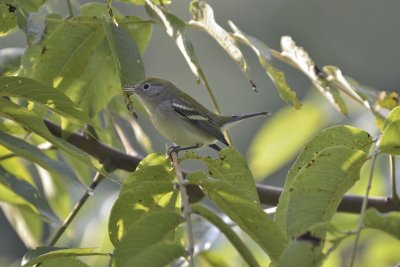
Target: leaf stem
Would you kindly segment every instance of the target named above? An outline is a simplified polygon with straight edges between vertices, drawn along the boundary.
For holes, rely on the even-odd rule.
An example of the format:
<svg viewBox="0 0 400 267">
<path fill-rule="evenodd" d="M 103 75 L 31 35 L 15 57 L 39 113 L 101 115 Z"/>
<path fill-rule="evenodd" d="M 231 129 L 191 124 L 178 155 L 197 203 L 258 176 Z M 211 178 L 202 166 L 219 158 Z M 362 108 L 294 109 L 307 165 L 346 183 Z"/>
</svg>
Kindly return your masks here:
<svg viewBox="0 0 400 267">
<path fill-rule="evenodd" d="M 395 157 L 394 155 L 390 155 L 389 157 L 390 169 L 391 187 L 391 196 L 393 201 L 396 205 L 400 205 L 400 199 L 397 193 L 397 189 L 396 172 L 395 161 Z"/>
<path fill-rule="evenodd" d="M 99 172 L 97 172 L 93 179 L 93 180 L 89 187 L 86 191 L 85 193 L 75 205 L 61 226 L 57 231 L 51 240 L 48 246 L 54 246 L 56 243 L 60 238 L 70 224 L 83 206 L 89 197 L 90 196 L 91 196 L 93 191 L 102 180 L 103 180 L 104 176 Z"/>
<path fill-rule="evenodd" d="M 70 18 L 74 16 L 73 11 L 71 0 L 67 0 L 66 3 L 67 1 L 68 13 L 68 18 Z"/>
<path fill-rule="evenodd" d="M 183 176 L 182 169 L 181 169 L 179 164 L 177 152 L 173 152 L 170 154 L 172 161 L 173 165 L 178 179 L 179 187 L 181 193 L 182 209 L 183 217 L 187 225 L 188 239 L 189 264 L 190 267 L 194 267 L 194 242 L 192 226 L 191 219 L 191 210 L 188 196 L 186 188 L 186 182 Z"/>
<path fill-rule="evenodd" d="M 370 172 L 368 180 L 367 186 L 360 213 L 359 222 L 355 237 L 354 245 L 353 248 L 351 261 L 350 266 L 351 267 L 354 265 L 357 249 L 361 233 L 362 227 L 363 229 L 363 225 L 365 214 L 365 212 L 367 208 L 368 202 L 368 197 L 370 192 L 375 165 L 377 157 L 379 153 L 378 149 L 376 148 L 375 148 L 372 155 L 372 159 Z"/>
</svg>

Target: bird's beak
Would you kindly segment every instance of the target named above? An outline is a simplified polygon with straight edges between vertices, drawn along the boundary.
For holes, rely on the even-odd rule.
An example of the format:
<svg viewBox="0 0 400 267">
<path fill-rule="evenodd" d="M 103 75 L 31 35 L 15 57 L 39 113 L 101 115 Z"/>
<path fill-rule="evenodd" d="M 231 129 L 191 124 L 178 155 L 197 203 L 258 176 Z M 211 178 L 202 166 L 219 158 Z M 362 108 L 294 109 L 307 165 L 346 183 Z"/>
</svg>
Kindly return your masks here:
<svg viewBox="0 0 400 267">
<path fill-rule="evenodd" d="M 137 86 L 132 84 L 129 85 L 125 86 L 124 85 L 123 92 L 125 93 L 129 96 L 134 93 L 137 93 Z"/>
</svg>

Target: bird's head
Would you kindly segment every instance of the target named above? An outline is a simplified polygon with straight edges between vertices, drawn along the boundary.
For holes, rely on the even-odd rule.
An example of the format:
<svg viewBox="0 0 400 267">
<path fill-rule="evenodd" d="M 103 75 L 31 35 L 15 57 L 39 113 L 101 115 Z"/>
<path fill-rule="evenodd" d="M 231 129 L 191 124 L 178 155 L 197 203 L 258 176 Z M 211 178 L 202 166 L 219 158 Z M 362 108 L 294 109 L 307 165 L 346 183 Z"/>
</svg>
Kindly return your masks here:
<svg viewBox="0 0 400 267">
<path fill-rule="evenodd" d="M 132 94 L 136 94 L 142 99 L 146 101 L 156 100 L 161 99 L 165 99 L 169 94 L 173 94 L 176 90 L 176 86 L 170 82 L 159 78 L 149 77 L 138 83 L 133 85 L 128 85 L 124 87 L 124 91 L 128 96 Z"/>
</svg>

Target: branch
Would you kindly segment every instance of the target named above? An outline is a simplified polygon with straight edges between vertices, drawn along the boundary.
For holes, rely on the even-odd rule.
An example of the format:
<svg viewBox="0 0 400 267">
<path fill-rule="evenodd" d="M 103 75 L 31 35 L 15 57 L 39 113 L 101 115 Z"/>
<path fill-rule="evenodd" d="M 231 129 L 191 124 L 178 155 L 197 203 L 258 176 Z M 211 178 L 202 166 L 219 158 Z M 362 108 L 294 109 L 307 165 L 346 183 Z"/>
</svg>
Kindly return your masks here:
<svg viewBox="0 0 400 267">
<path fill-rule="evenodd" d="M 73 133 L 68 137 L 66 141 L 89 154 L 101 162 L 105 162 L 107 160 L 112 167 L 132 172 L 134 171 L 139 163 L 143 158 L 139 156 L 132 156 L 105 145 L 90 137 L 77 133 Z M 283 191 L 283 188 L 259 184 L 257 184 L 257 189 L 261 204 L 276 206 L 279 200 L 280 195 Z M 368 208 L 373 207 L 381 212 L 400 211 L 400 207 L 394 203 L 391 197 L 368 197 Z M 359 213 L 362 207 L 363 197 L 355 195 L 345 195 L 338 208 L 339 212 Z M 188 185 L 187 190 L 190 198 L 200 198 L 204 195 L 202 191 L 198 186 Z M 51 133 L 57 137 L 61 137 L 61 128 L 57 125 L 49 121 L 45 120 L 47 126 Z"/>
</svg>

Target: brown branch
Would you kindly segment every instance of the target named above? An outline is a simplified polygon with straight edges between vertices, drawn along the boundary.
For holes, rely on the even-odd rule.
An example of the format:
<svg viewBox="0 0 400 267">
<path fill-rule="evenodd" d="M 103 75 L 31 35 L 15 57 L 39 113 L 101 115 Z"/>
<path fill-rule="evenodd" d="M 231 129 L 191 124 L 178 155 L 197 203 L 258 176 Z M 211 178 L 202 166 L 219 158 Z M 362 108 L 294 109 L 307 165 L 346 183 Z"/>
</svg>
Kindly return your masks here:
<svg viewBox="0 0 400 267">
<path fill-rule="evenodd" d="M 134 171 L 139 163 L 142 159 L 142 157 L 129 155 L 105 145 L 90 137 L 77 133 L 73 133 L 68 137 L 67 142 L 86 152 L 97 159 L 102 163 L 106 160 L 110 163 L 111 169 L 115 168 L 130 171 Z M 265 185 L 257 184 L 257 190 L 262 204 L 276 206 L 283 190 L 283 188 Z M 390 197 L 369 197 L 368 202 L 368 207 L 373 207 L 381 212 L 400 211 L 400 207 L 396 205 Z M 363 198 L 362 196 L 354 195 L 345 195 L 337 210 L 341 212 L 359 213 L 361 209 Z M 187 188 L 190 199 L 195 198 L 201 198 L 204 194 L 198 186 L 189 186 Z M 59 126 L 51 122 L 44 120 L 47 126 L 52 134 L 58 137 L 61 137 L 61 130 Z"/>
</svg>

